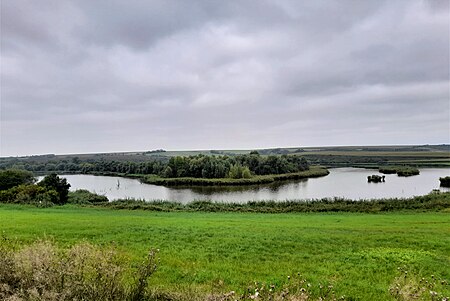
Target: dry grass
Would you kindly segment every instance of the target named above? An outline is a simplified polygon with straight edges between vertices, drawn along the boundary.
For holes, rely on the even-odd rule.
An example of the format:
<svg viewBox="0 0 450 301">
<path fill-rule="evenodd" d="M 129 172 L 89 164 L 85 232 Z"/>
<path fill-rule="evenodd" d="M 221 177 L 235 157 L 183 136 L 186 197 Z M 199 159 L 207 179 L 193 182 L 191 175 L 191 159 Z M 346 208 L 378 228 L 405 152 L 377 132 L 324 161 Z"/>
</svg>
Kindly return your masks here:
<svg viewBox="0 0 450 301">
<path fill-rule="evenodd" d="M 0 249 L 0 300 L 46 300 L 50 301 L 57 300 L 142 300 L 148 295 L 147 288 L 147 281 L 156 269 L 156 251 L 152 250 L 149 255 L 138 268 L 138 272 L 135 277 L 127 277 L 128 270 L 126 262 L 114 248 L 101 248 L 88 243 L 80 243 L 65 251 L 61 251 L 52 243 L 48 241 L 40 241 L 16 251 L 8 247 L 4 239 Z"/>
</svg>

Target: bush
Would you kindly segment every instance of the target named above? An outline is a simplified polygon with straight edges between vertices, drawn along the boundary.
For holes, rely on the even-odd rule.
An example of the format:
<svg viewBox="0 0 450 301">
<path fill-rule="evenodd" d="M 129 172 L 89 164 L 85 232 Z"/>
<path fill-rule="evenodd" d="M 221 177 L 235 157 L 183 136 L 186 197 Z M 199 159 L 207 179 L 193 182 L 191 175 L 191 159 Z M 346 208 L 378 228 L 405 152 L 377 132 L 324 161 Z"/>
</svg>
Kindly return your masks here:
<svg viewBox="0 0 450 301">
<path fill-rule="evenodd" d="M 80 189 L 73 192 L 69 192 L 68 199 L 68 203 L 75 204 L 88 204 L 97 203 L 108 202 L 108 198 L 105 196 L 92 193 L 87 190 Z"/>
<path fill-rule="evenodd" d="M 4 190 L 0 190 L 0 203 L 9 203 L 32 204 L 37 204 L 41 206 L 46 206 L 56 204 L 63 204 L 67 202 L 69 189 L 70 186 L 64 178 L 59 178 L 56 174 L 52 174 L 45 177 L 38 185 L 32 184 L 23 184 Z"/>
<path fill-rule="evenodd" d="M 65 204 L 68 200 L 68 196 L 70 185 L 65 178 L 61 178 L 59 177 L 54 173 L 52 173 L 44 178 L 43 180 L 38 183 L 39 186 L 44 187 L 48 190 L 55 190 L 58 194 L 58 199 L 53 203 L 58 204 Z"/>
<path fill-rule="evenodd" d="M 26 185 L 20 185 L 7 190 L 0 191 L 0 203 L 9 203 L 30 204 L 49 205 L 53 204 L 58 201 L 59 196 L 56 191 L 32 184 Z"/>
<path fill-rule="evenodd" d="M 30 184 L 34 183 L 35 179 L 32 173 L 28 171 L 22 170 L 10 169 L 6 169 L 8 170 L 0 170 L 0 190 L 6 190 L 14 187 L 17 186 L 25 184 Z"/>
<path fill-rule="evenodd" d="M 438 180 L 440 180 L 440 186 L 445 187 L 450 187 L 450 176 L 445 176 L 447 177 L 442 177 Z"/>
<path fill-rule="evenodd" d="M 156 270 L 156 250 L 151 250 L 145 260 L 135 269 L 129 269 L 130 265 L 120 253 L 114 248 L 101 248 L 86 242 L 75 245 L 68 250 L 60 250 L 50 241 L 40 241 L 14 252 L 10 242 L 4 239 L 0 244 L 0 300 L 87 300 L 148 300 L 150 293 L 148 289 L 148 280 Z M 133 279 L 128 278 L 132 274 L 137 274 Z"/>
</svg>

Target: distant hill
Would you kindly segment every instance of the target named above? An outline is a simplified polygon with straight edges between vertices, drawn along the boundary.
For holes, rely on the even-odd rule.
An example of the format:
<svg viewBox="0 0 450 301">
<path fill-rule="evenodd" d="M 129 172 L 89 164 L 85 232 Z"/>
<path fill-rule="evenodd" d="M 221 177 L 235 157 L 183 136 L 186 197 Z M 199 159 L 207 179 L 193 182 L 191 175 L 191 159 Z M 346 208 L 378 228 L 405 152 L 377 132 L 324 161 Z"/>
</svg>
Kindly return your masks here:
<svg viewBox="0 0 450 301">
<path fill-rule="evenodd" d="M 172 156 L 213 155 L 227 155 L 231 156 L 249 153 L 256 150 L 260 155 L 287 155 L 292 154 L 303 155 L 313 164 L 319 164 L 331 167 L 347 166 L 374 167 L 382 165 L 411 165 L 419 167 L 450 167 L 450 145 L 445 143 L 440 145 L 405 145 L 375 146 L 340 146 L 273 148 L 250 150 L 196 150 L 174 151 L 160 149 L 144 151 L 106 153 L 82 154 L 69 154 L 61 155 L 49 154 L 18 157 L 0 157 L 0 169 L 15 168 L 27 169 L 27 165 L 55 164 L 55 171 L 60 170 L 56 167 L 61 164 L 67 167 L 76 164 L 98 161 L 132 162 L 136 163 L 150 161 L 148 160 L 167 162 Z"/>
</svg>

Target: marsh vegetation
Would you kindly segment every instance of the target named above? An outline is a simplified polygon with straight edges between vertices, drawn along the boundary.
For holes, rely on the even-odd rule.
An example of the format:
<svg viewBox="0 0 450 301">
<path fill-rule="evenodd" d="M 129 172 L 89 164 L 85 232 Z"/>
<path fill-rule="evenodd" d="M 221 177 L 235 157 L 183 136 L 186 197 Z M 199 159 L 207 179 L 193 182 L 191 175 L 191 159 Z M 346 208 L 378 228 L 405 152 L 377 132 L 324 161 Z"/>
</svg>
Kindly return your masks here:
<svg viewBox="0 0 450 301">
<path fill-rule="evenodd" d="M 419 175 L 420 173 L 419 169 L 414 167 L 408 166 L 383 166 L 379 168 L 379 172 L 385 174 L 396 174 L 399 176 L 406 177 L 410 176 Z"/>
</svg>

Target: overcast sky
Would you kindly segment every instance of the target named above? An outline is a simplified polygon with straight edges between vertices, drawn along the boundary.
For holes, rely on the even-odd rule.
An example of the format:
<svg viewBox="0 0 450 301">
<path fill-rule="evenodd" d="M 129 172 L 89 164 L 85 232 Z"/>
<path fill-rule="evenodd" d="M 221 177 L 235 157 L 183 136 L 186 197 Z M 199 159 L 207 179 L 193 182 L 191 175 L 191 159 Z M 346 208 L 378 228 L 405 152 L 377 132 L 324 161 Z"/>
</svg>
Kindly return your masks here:
<svg viewBox="0 0 450 301">
<path fill-rule="evenodd" d="M 204 1 L 56 0 L 1 0 L 1 156 L 53 153 L 77 153 L 169 149 L 242 149 L 296 146 L 421 144 L 449 143 L 449 0 L 297 1 L 268 0 Z"/>
</svg>

